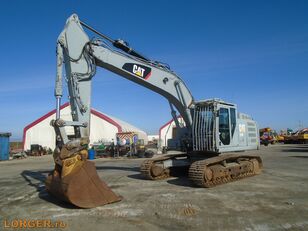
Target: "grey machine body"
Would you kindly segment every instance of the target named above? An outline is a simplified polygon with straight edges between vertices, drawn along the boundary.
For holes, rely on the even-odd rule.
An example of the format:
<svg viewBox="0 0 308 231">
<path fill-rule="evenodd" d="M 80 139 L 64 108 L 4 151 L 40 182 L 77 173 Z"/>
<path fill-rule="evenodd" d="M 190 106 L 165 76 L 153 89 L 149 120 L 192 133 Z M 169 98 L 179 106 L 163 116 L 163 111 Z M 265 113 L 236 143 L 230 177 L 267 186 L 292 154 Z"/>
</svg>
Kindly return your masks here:
<svg viewBox="0 0 308 231">
<path fill-rule="evenodd" d="M 67 21 L 64 29 L 58 38 L 57 47 L 57 72 L 55 92 L 57 113 L 56 120 L 52 121 L 57 137 L 57 147 L 65 144 L 78 145 L 81 139 L 89 139 L 90 131 L 91 87 L 92 78 L 95 74 L 97 66 L 101 67 L 153 91 L 167 99 L 170 105 L 172 117 L 176 125 L 176 137 L 169 141 L 170 148 L 181 149 L 193 155 L 197 153 L 205 156 L 209 153 L 214 154 L 237 151 L 251 150 L 259 148 L 258 128 L 256 123 L 250 116 L 237 112 L 237 105 L 216 99 L 195 101 L 190 91 L 182 79 L 165 64 L 148 59 L 131 48 L 123 40 L 113 40 L 95 30 L 79 20 L 77 15 L 73 14 Z M 60 107 L 63 88 L 63 62 L 65 66 L 67 84 L 72 115 L 72 121 L 63 121 L 60 117 Z M 64 126 L 74 126 L 74 138 L 68 138 Z M 101 38 L 90 40 L 83 28 L 89 29 Z M 177 111 L 185 121 L 185 125 L 179 123 Z"/>
</svg>

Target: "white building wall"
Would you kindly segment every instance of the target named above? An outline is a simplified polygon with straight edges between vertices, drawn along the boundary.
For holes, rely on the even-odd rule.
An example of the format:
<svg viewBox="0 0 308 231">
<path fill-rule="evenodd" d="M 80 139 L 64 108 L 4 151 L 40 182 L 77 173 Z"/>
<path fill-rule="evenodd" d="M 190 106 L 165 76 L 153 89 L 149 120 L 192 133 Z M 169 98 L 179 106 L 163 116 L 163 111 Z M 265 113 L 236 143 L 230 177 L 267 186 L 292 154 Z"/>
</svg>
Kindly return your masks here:
<svg viewBox="0 0 308 231">
<path fill-rule="evenodd" d="M 102 141 L 105 142 L 111 142 L 112 140 L 116 141 L 116 133 L 118 132 L 118 128 L 110 123 L 95 115 L 91 114 L 90 141 L 90 145 L 96 142 Z"/>
<path fill-rule="evenodd" d="M 54 143 L 55 141 L 55 134 L 53 128 L 46 122 L 50 121 L 52 117 L 48 117 L 48 118 L 40 123 L 39 123 L 33 127 L 27 130 L 25 134 L 24 146 L 24 150 L 29 150 L 31 146 L 31 144 L 39 144 L 43 146 L 44 147 L 49 147 L 53 149 L 54 149 L 55 145 Z"/>
<path fill-rule="evenodd" d="M 159 135 L 148 135 L 147 138 L 148 136 L 148 141 L 152 141 L 157 140 L 159 139 Z"/>
<path fill-rule="evenodd" d="M 116 141 L 116 134 L 120 128 L 123 132 L 130 131 L 138 133 L 138 137 L 145 140 L 145 143 L 147 143 L 147 134 L 141 130 L 125 122 L 115 118 L 111 117 L 99 112 L 95 111 L 95 114 L 91 113 L 90 141 L 90 145 L 96 142 L 100 141 L 104 141 L 111 142 L 112 140 Z M 35 125 L 30 125 L 29 128 L 25 127 L 24 140 L 24 149 L 29 150 L 32 144 L 39 144 L 44 147 L 48 147 L 53 150 L 55 147 L 55 135 L 54 128 L 50 125 L 50 121 L 56 117 L 55 113 L 50 113 L 40 118 Z M 71 115 L 71 111 L 69 106 L 65 106 L 61 111 L 61 118 L 68 121 L 72 121 Z M 66 131 L 68 135 L 73 134 L 73 127 L 65 127 Z M 109 121 L 100 117 L 96 114 L 104 115 Z M 112 119 L 112 124 L 110 121 Z"/>
<path fill-rule="evenodd" d="M 49 116 L 40 121 L 36 124 L 25 131 L 24 136 L 25 137 L 24 144 L 24 148 L 25 150 L 29 150 L 31 146 L 31 144 L 39 144 L 44 147 L 48 147 L 52 149 L 56 148 L 55 147 L 55 134 L 54 129 L 50 124 L 51 120 L 56 118 L 55 112 Z M 61 110 L 61 117 L 65 120 L 71 120 L 70 109 L 69 107 L 66 107 Z M 67 132 L 70 132 L 68 128 Z"/>
<path fill-rule="evenodd" d="M 168 142 L 168 139 L 172 139 L 172 132 L 174 127 L 175 129 L 176 125 L 173 119 L 167 123 L 160 128 L 159 136 L 160 138 L 159 143 L 160 147 L 164 147 L 167 146 Z M 182 117 L 178 118 L 178 119 L 180 123 L 185 124 L 185 123 Z"/>
<path fill-rule="evenodd" d="M 25 129 L 24 138 L 24 149 L 29 150 L 32 144 L 39 144 L 45 147 L 51 148 L 53 150 L 55 147 L 55 141 L 56 137 L 54 129 L 50 124 L 51 120 L 56 118 L 56 113 L 50 113 L 44 116 L 40 119 L 39 119 L 35 125 L 30 125 L 29 129 Z M 116 134 L 118 131 L 118 127 L 111 123 L 103 119 L 98 116 L 91 113 L 90 141 L 90 145 L 94 143 L 94 142 L 103 141 L 111 142 L 112 140 L 116 141 Z M 72 121 L 70 106 L 65 106 L 61 111 L 61 119 L 68 121 Z M 74 134 L 73 127 L 65 127 L 66 131 L 68 135 Z"/>
</svg>

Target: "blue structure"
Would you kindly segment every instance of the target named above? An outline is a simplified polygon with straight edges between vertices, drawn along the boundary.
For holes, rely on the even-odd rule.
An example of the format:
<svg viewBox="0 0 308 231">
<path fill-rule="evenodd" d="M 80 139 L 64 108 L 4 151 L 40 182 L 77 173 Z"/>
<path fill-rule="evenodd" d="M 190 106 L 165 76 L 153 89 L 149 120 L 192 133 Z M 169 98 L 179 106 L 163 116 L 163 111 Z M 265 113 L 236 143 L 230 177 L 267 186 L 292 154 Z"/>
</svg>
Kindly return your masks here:
<svg viewBox="0 0 308 231">
<path fill-rule="evenodd" d="M 11 133 L 0 133 L 0 161 L 5 160 L 9 160 L 9 146 L 10 148 L 9 142 L 9 138 L 11 135 Z"/>
<path fill-rule="evenodd" d="M 95 150 L 93 149 L 89 149 L 88 152 L 88 159 L 90 160 L 94 160 L 95 158 Z"/>
</svg>

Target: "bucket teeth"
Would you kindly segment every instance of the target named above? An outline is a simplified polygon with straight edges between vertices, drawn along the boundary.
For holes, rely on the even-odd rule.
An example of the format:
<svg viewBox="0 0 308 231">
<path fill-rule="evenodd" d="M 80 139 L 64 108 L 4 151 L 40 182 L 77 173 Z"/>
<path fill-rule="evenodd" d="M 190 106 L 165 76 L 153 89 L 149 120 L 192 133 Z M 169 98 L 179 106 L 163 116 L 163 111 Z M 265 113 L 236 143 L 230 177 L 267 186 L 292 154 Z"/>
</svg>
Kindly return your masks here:
<svg viewBox="0 0 308 231">
<path fill-rule="evenodd" d="M 109 188 L 105 182 L 100 179 L 96 171 L 95 165 L 92 162 L 85 160 L 79 164 L 67 174 L 62 177 L 56 169 L 47 177 L 46 184 L 46 188 L 49 193 L 56 197 L 60 200 L 68 202 L 78 207 L 83 208 L 93 208 L 99 206 L 116 202 L 121 200 L 122 198 L 118 196 Z"/>
</svg>

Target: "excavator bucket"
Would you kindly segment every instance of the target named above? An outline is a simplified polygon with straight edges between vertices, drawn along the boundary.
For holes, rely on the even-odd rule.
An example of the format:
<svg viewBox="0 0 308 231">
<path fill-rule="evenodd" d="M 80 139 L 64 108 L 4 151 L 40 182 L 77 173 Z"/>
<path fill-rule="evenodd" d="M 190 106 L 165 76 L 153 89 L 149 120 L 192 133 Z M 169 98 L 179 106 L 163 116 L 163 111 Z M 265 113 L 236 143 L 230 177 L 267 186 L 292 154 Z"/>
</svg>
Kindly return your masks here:
<svg viewBox="0 0 308 231">
<path fill-rule="evenodd" d="M 86 160 L 80 162 L 79 166 L 75 166 L 67 175 L 59 174 L 59 171 L 56 169 L 49 175 L 46 181 L 46 188 L 48 192 L 63 201 L 66 201 L 78 207 L 83 208 L 91 208 L 101 206 L 103 205 L 120 201 L 122 198 L 114 193 L 107 185 L 107 184 L 100 179 L 96 171 L 95 165 L 91 162 Z M 63 174 L 63 168 L 62 171 Z"/>
</svg>

